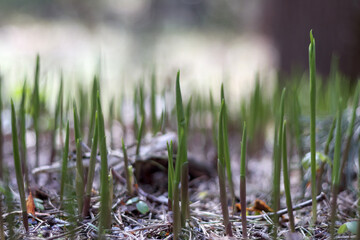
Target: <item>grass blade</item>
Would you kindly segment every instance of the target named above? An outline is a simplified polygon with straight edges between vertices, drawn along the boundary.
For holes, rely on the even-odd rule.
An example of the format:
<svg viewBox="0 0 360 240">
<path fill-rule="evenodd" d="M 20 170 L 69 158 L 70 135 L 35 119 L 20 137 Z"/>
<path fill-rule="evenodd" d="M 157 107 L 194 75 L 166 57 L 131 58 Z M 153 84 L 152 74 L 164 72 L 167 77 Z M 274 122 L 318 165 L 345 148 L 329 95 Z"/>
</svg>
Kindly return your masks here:
<svg viewBox="0 0 360 240">
<path fill-rule="evenodd" d="M 97 102 L 97 92 L 99 89 L 99 85 L 97 76 L 95 75 L 93 79 L 93 83 L 91 93 L 91 105 L 90 122 L 89 129 L 88 140 L 87 145 L 90 146 L 94 133 L 95 126 L 94 125 L 95 121 L 95 117 Z"/>
<path fill-rule="evenodd" d="M 324 152 L 325 156 L 328 156 L 329 151 L 329 147 L 331 142 L 333 138 L 333 135 L 336 124 L 336 118 L 334 118 L 332 122 L 332 124 L 330 128 L 329 134 L 325 145 Z M 317 192 L 321 192 L 322 190 L 322 176 L 325 168 L 326 162 L 322 162 L 320 166 L 320 168 L 318 172 L 318 175 L 317 180 L 318 178 L 317 187 Z"/>
<path fill-rule="evenodd" d="M 114 114 L 115 108 L 114 103 L 115 105 L 115 101 L 114 97 L 112 97 L 109 106 L 109 114 L 108 125 L 110 132 L 110 148 L 113 149 L 114 149 L 114 143 L 113 128 L 113 124 L 115 115 Z"/>
<path fill-rule="evenodd" d="M 340 179 L 344 182 L 342 183 L 346 183 L 347 178 L 346 180 L 344 173 L 345 166 L 348 160 L 350 147 L 351 146 L 351 142 L 354 132 L 354 128 L 356 117 L 356 111 L 358 106 L 359 98 L 359 94 L 360 84 L 358 84 L 355 91 L 353 106 L 352 113 L 349 125 L 346 133 L 345 148 L 343 152 L 342 159 L 341 167 L 340 172 Z"/>
<path fill-rule="evenodd" d="M 358 174 L 357 178 L 358 182 L 358 198 L 360 198 L 360 146 L 359 144 L 358 153 Z M 356 239 L 360 239 L 360 202 L 359 200 L 357 206 L 358 210 L 357 208 L 358 216 L 359 216 L 358 219 L 357 232 Z M 358 141 L 360 141 L 360 137 L 359 135 Z"/>
<path fill-rule="evenodd" d="M 274 173 L 273 192 L 273 196 L 274 212 L 278 211 L 280 207 L 280 186 L 281 164 L 281 156 L 282 134 L 282 125 L 281 127 L 284 117 L 284 105 L 286 89 L 284 88 L 282 91 L 280 102 L 280 112 L 278 126 L 278 133 L 276 131 L 275 134 L 278 134 L 277 141 L 273 143 L 277 146 L 275 146 L 274 159 L 275 160 L 274 165 Z M 277 214 L 274 214 L 274 238 L 278 237 L 277 236 L 277 228 L 279 223 L 279 219 Z"/>
<path fill-rule="evenodd" d="M 53 163 L 56 153 L 56 134 L 58 127 L 59 124 L 60 126 L 62 119 L 61 120 L 61 115 L 62 109 L 61 111 L 62 106 L 63 94 L 63 79 L 61 75 L 60 86 L 56 104 L 54 122 L 54 128 L 52 134 L 51 150 L 50 163 L 51 164 Z M 51 179 L 51 175 L 50 173 L 50 177 Z"/>
<path fill-rule="evenodd" d="M 227 204 L 226 183 L 225 169 L 226 167 L 224 151 L 224 126 L 223 122 L 225 118 L 224 116 L 225 104 L 224 100 L 222 100 L 222 101 L 219 118 L 218 140 L 218 175 L 219 181 L 220 195 L 220 199 L 223 217 L 224 227 L 225 227 L 226 235 L 230 236 L 231 237 L 233 235 L 232 232 L 231 224 L 229 220 L 228 206 Z"/>
<path fill-rule="evenodd" d="M 210 91 L 210 109 L 212 116 L 212 130 L 214 146 L 217 147 L 218 143 L 217 138 L 217 131 L 216 120 L 217 118 L 216 113 L 217 115 L 214 101 L 212 91 Z"/>
<path fill-rule="evenodd" d="M 332 175 L 332 192 L 331 213 L 331 222 L 330 229 L 331 239 L 335 239 L 335 225 L 337 205 L 337 197 L 340 180 L 340 169 L 341 141 L 341 132 L 342 110 L 342 101 L 340 98 L 339 102 L 339 106 L 338 109 L 336 127 L 335 145 L 334 154 L 333 166 Z"/>
<path fill-rule="evenodd" d="M 173 155 L 173 143 L 171 140 L 170 145 L 167 141 L 168 160 L 168 206 L 169 210 L 172 210 L 173 192 L 174 180 L 174 174 Z"/>
<path fill-rule="evenodd" d="M 27 163 L 27 156 L 26 135 L 26 117 L 25 113 L 26 93 L 26 80 L 23 85 L 22 94 L 20 108 L 19 114 L 20 118 L 19 120 L 20 130 L 20 153 L 22 165 L 22 168 L 24 172 L 25 180 L 25 184 L 28 189 L 29 185 L 29 179 Z M 2 135 L 2 130 L 0 130 L 0 134 Z M 1 125 L 0 123 L 0 127 L 1 129 Z M 1 107 L 1 102 L 0 105 Z"/>
<path fill-rule="evenodd" d="M 76 140 L 81 139 L 80 125 L 77 109 L 76 103 L 74 100 L 73 105 L 73 113 L 74 123 L 74 127 L 75 141 L 78 141 Z"/>
<path fill-rule="evenodd" d="M 66 132 L 65 143 L 63 152 L 62 167 L 61 176 L 60 195 L 60 203 L 63 204 L 63 199 L 65 187 L 65 185 L 67 177 L 67 169 L 68 161 L 69 143 L 69 121 L 67 121 Z"/>
<path fill-rule="evenodd" d="M 179 239 L 179 235 L 181 231 L 181 216 L 179 204 L 180 193 L 179 188 L 181 172 L 182 172 L 182 167 L 181 158 L 182 158 L 180 149 L 182 149 L 185 142 L 184 139 L 184 129 L 182 128 L 181 127 L 180 131 L 178 147 L 178 151 L 176 159 L 175 168 L 175 174 L 173 190 L 173 207 L 172 205 L 174 218 L 173 224 L 173 228 L 174 240 L 175 240 Z"/>
<path fill-rule="evenodd" d="M 140 152 L 141 141 L 142 139 L 144 128 L 145 122 L 144 122 L 145 120 L 143 115 L 142 118 L 140 125 L 140 128 L 138 132 L 137 140 L 136 155 L 138 156 Z"/>
<path fill-rule="evenodd" d="M 39 154 L 40 149 L 39 142 L 39 131 L 38 120 L 40 112 L 40 105 L 39 86 L 39 79 L 40 63 L 40 59 L 39 55 L 37 55 L 36 60 L 35 74 L 34 81 L 34 88 L 32 98 L 32 110 L 34 126 L 36 142 L 35 144 L 36 150 L 35 149 L 36 154 L 35 165 L 37 167 L 39 167 Z"/>
<path fill-rule="evenodd" d="M 223 83 L 221 86 L 221 101 L 224 101 L 223 118 L 223 139 L 222 139 L 224 146 L 224 154 L 226 170 L 231 197 L 233 209 L 234 209 L 235 203 L 235 195 L 233 182 L 232 178 L 231 165 L 230 154 L 228 136 L 228 129 L 227 120 L 228 120 L 226 104 Z"/>
<path fill-rule="evenodd" d="M 122 147 L 124 158 L 124 170 L 125 176 L 127 187 L 127 191 L 130 196 L 134 195 L 133 194 L 132 182 L 131 178 L 132 172 L 133 171 L 129 172 L 129 167 L 127 151 L 124 142 L 123 138 L 122 141 Z M 130 174 L 131 172 L 131 176 Z"/>
<path fill-rule="evenodd" d="M 16 176 L 17 183 L 19 192 L 21 205 L 23 222 L 24 227 L 27 233 L 29 230 L 28 225 L 27 212 L 26 205 L 25 192 L 23 182 L 23 173 L 21 167 L 21 162 L 19 152 L 18 137 L 17 133 L 17 128 L 16 124 L 17 124 L 15 112 L 14 105 L 13 101 L 11 99 L 11 113 L 12 137 L 13 149 L 14 161 Z"/>
<path fill-rule="evenodd" d="M 158 130 L 159 130 L 158 126 L 158 122 L 156 114 L 156 80 L 155 69 L 152 73 L 151 80 L 151 116 L 152 130 L 155 135 Z"/>
<path fill-rule="evenodd" d="M 317 204 L 316 197 L 317 193 L 316 184 L 316 67 L 315 62 L 316 64 L 315 55 L 315 41 L 311 29 L 310 34 L 309 57 L 310 81 L 310 139 L 311 163 L 311 184 L 312 206 L 312 221 L 314 225 L 317 220 Z"/>
<path fill-rule="evenodd" d="M 98 143 L 98 122 L 97 111 L 95 114 L 95 122 L 94 137 L 92 141 L 91 151 L 89 167 L 87 180 L 86 187 L 84 203 L 82 215 L 83 217 L 88 216 L 89 212 L 91 196 L 91 193 L 93 182 L 95 171 L 97 153 Z"/>
<path fill-rule="evenodd" d="M 246 208 L 246 151 L 247 133 L 246 124 L 244 121 L 243 130 L 243 134 L 241 144 L 241 152 L 240 173 L 240 200 L 242 208 L 241 214 L 242 228 L 242 235 L 243 239 L 247 239 L 247 229 Z"/>
<path fill-rule="evenodd" d="M 76 181 L 75 179 L 76 185 L 76 192 L 78 207 L 78 214 L 81 215 L 83 210 L 84 189 L 84 175 L 82 163 L 82 154 L 81 139 L 77 139 L 76 142 L 76 161 L 77 165 L 76 170 Z"/>
<path fill-rule="evenodd" d="M 3 158 L 4 148 L 4 138 L 2 129 L 3 125 L 2 119 L 0 114 L 0 180 L 4 179 L 3 178 L 4 162 Z M 3 98 L 2 92 L 3 86 L 3 81 L 1 73 L 0 76 L 0 113 L 2 113 L 3 111 L 3 102 L 2 98 Z"/>
<path fill-rule="evenodd" d="M 284 186 L 286 198 L 286 203 L 288 211 L 289 220 L 290 228 L 291 232 L 295 232 L 294 216 L 293 211 L 291 195 L 290 186 L 290 181 L 288 169 L 287 154 L 287 146 L 286 127 L 286 119 L 283 123 L 283 129 L 282 134 L 283 132 L 282 143 L 282 150 L 283 170 Z"/>
<path fill-rule="evenodd" d="M 109 188 L 108 169 L 107 152 L 106 143 L 106 139 L 104 123 L 104 119 L 102 111 L 99 92 L 98 91 L 97 98 L 98 124 L 99 138 L 99 144 L 101 160 L 100 179 L 100 211 L 99 232 L 101 239 L 106 230 L 111 228 L 111 207 L 109 204 Z"/>
<path fill-rule="evenodd" d="M 178 150 L 178 152 L 182 170 L 181 171 L 181 226 L 183 227 L 185 226 L 185 222 L 189 217 L 189 208 L 188 177 L 188 172 L 187 145 L 187 121 L 184 114 L 184 110 L 183 106 L 181 90 L 180 85 L 180 71 L 178 71 L 176 81 L 176 90 L 175 88 L 176 95 L 176 106 L 178 125 L 178 136 L 180 136 L 180 132 L 183 131 L 183 139 L 178 139 L 184 142 Z"/>
</svg>

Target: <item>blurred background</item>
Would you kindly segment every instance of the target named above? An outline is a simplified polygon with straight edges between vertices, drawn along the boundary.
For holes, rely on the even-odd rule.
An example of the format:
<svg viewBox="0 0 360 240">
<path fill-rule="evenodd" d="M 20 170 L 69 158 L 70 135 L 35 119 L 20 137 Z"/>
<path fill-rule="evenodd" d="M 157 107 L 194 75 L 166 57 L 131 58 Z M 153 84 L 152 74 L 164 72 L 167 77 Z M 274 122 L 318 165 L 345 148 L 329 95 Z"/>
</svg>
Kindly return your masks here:
<svg viewBox="0 0 360 240">
<path fill-rule="evenodd" d="M 259 0 L 246 1 L 230 0 L 219 1 L 213 0 L 108 0 L 98 1 L 54 0 L 50 1 L 34 0 L 0 0 L 0 70 L 10 82 L 23 81 L 25 75 L 32 80 L 36 54 L 40 53 L 42 66 L 42 76 L 46 79 L 58 78 L 60 71 L 64 72 L 66 79 L 90 82 L 94 73 L 100 70 L 103 80 L 110 86 L 119 81 L 131 82 L 150 75 L 151 70 L 155 68 L 160 80 L 174 79 L 177 68 L 181 70 L 183 83 L 207 94 L 209 87 L 218 87 L 221 81 L 226 80 L 230 82 L 229 91 L 233 94 L 248 94 L 252 88 L 256 73 L 260 74 L 261 81 L 271 84 L 279 71 L 285 75 L 308 70 L 308 58 L 309 32 L 312 28 L 316 39 L 317 69 L 320 74 L 328 76 L 332 60 L 337 58 L 339 67 L 351 80 L 356 80 L 360 70 L 360 2 L 355 0 L 321 0 L 317 1 Z M 113 87 L 111 91 L 118 90 Z"/>
</svg>

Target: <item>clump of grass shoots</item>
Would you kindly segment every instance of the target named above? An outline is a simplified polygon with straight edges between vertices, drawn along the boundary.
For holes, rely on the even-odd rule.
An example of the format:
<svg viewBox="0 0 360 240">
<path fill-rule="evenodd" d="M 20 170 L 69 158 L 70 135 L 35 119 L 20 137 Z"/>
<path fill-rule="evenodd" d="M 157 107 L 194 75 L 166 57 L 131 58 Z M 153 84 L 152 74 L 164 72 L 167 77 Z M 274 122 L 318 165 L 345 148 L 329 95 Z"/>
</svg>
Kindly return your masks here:
<svg viewBox="0 0 360 240">
<path fill-rule="evenodd" d="M 27 232 L 29 231 L 28 224 L 27 212 L 24 185 L 22 172 L 21 163 L 19 152 L 18 138 L 17 131 L 17 127 L 16 114 L 13 101 L 11 99 L 11 114 L 12 132 L 13 152 L 16 177 L 19 192 L 22 212 L 23 224 L 26 231 Z"/>
<path fill-rule="evenodd" d="M 275 129 L 274 154 L 274 174 L 273 191 L 273 195 L 274 213 L 275 211 L 274 218 L 274 228 L 273 232 L 274 234 L 274 238 L 278 237 L 277 236 L 277 230 L 279 222 L 279 219 L 277 214 L 275 213 L 279 210 L 280 206 L 280 187 L 281 165 L 281 156 L 282 134 L 282 125 L 281 127 L 284 117 L 284 102 L 286 89 L 284 88 L 281 95 L 280 104 L 280 112 L 278 126 L 279 127 Z M 278 128 L 278 132 L 277 131 Z"/>
</svg>

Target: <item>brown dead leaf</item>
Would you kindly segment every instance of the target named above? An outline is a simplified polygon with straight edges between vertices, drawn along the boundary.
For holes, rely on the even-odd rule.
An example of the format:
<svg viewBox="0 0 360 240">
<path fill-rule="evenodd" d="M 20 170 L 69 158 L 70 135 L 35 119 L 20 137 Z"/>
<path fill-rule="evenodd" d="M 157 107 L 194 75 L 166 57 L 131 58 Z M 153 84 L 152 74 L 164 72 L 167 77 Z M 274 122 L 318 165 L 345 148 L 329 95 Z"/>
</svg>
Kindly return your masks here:
<svg viewBox="0 0 360 240">
<path fill-rule="evenodd" d="M 35 206 L 33 197 L 31 192 L 30 192 L 26 202 L 27 213 L 29 213 L 33 215 L 34 217 L 35 215 Z"/>
<path fill-rule="evenodd" d="M 241 212 L 241 203 L 237 203 L 236 202 L 235 207 L 236 212 Z M 251 209 L 247 208 L 245 209 L 248 211 L 253 211 Z"/>
<path fill-rule="evenodd" d="M 263 211 L 266 212 L 273 212 L 273 209 L 272 209 L 263 201 L 259 199 L 256 199 L 254 203 L 254 206 L 248 209 L 249 211 L 253 211 L 259 214 Z"/>
</svg>

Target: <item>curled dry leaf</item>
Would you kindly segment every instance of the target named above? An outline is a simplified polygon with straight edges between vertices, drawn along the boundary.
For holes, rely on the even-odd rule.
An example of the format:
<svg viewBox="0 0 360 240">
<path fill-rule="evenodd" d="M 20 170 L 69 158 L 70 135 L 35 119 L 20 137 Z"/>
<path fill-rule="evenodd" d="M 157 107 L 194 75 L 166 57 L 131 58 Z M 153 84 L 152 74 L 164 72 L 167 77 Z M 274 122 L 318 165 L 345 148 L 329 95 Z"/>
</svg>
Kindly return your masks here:
<svg viewBox="0 0 360 240">
<path fill-rule="evenodd" d="M 33 215 L 34 217 L 35 215 L 35 205 L 33 197 L 31 192 L 30 192 L 28 197 L 26 203 L 27 212 Z"/>
<path fill-rule="evenodd" d="M 272 209 L 263 201 L 259 199 L 256 199 L 253 206 L 245 209 L 250 212 L 255 212 L 257 214 L 261 214 L 262 211 L 267 212 L 273 212 L 273 209 Z M 236 203 L 235 206 L 237 211 L 241 211 L 241 205 L 240 203 Z"/>
<path fill-rule="evenodd" d="M 272 209 L 263 201 L 259 199 L 256 199 L 254 203 L 254 206 L 250 208 L 249 207 L 249 211 L 253 211 L 260 214 L 262 211 L 267 212 L 273 212 L 273 209 Z"/>
</svg>

